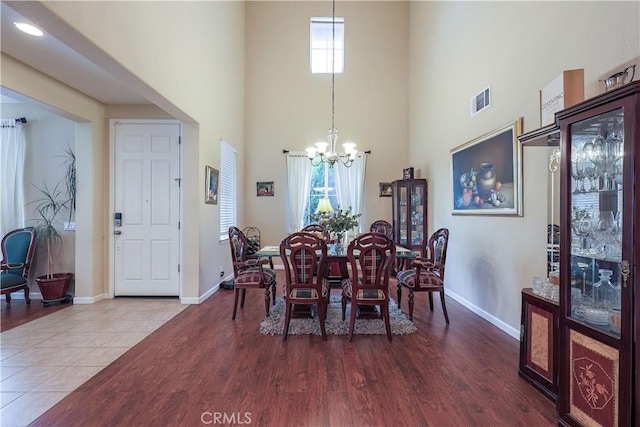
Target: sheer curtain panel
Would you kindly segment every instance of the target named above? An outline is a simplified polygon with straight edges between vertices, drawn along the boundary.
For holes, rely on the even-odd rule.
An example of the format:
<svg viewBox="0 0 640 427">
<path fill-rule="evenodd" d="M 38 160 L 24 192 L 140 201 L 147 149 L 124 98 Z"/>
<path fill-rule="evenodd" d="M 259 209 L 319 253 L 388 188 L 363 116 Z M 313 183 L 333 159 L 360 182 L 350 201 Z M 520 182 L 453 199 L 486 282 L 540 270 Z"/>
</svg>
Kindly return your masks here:
<svg viewBox="0 0 640 427">
<path fill-rule="evenodd" d="M 367 155 L 363 154 L 357 156 L 352 165 L 348 168 L 336 163 L 335 167 L 337 194 L 341 209 L 345 210 L 352 206 L 352 214 L 362 214 L 364 203 L 364 187 L 366 168 Z M 362 225 L 359 225 L 359 232 Z"/>
<path fill-rule="evenodd" d="M 13 119 L 1 120 L 0 153 L 0 182 L 2 187 L 0 191 L 0 235 L 4 236 L 10 230 L 24 227 L 25 216 L 24 211 L 24 181 L 23 183 L 25 156 L 25 133 L 22 124 Z"/>
<path fill-rule="evenodd" d="M 290 217 L 289 232 L 293 233 L 301 230 L 304 224 L 304 218 L 307 200 L 309 196 L 311 181 L 311 172 L 312 166 L 306 153 L 298 153 L 290 152 L 286 154 L 287 170 L 288 194 L 289 199 Z"/>
</svg>

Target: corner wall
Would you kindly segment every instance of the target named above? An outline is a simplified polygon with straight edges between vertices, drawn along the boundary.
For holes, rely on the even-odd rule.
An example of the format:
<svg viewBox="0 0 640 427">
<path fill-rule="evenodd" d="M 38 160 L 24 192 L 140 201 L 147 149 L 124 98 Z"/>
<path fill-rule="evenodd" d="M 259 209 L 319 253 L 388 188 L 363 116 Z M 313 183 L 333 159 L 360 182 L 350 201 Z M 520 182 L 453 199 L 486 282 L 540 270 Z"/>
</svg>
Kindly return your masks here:
<svg viewBox="0 0 640 427">
<path fill-rule="evenodd" d="M 448 227 L 451 233 L 447 262 L 446 285 L 449 293 L 516 337 L 519 331 L 521 288 L 531 287 L 533 276 L 546 276 L 547 175 L 546 154 L 527 147 L 523 153 L 524 217 L 453 216 L 450 149 L 524 116 L 524 132 L 539 128 L 539 91 L 564 70 L 580 68 L 585 69 L 585 97 L 591 97 L 603 91 L 599 80 L 640 54 L 639 2 L 410 2 L 410 135 L 409 158 L 423 170 L 430 181 L 431 228 Z M 491 107 L 470 118 L 470 98 L 490 84 L 492 91 Z"/>
<path fill-rule="evenodd" d="M 246 206 L 244 222 L 239 218 L 241 226 L 259 227 L 263 244 L 278 244 L 289 232 L 286 163 L 282 150 L 301 151 L 319 141 L 324 141 L 331 124 L 331 74 L 312 74 L 310 70 L 310 17 L 332 17 L 331 1 L 262 2 L 246 2 L 246 141 L 244 197 Z M 364 231 L 377 219 L 391 220 L 391 198 L 379 196 L 379 183 L 402 179 L 402 169 L 413 164 L 407 156 L 408 126 L 408 38 L 409 4 L 403 1 L 337 1 L 336 16 L 345 18 L 345 72 L 335 75 L 335 123 L 340 135 L 338 146 L 347 141 L 354 141 L 360 151 L 372 150 L 367 160 L 365 203 L 361 225 Z M 257 197 L 256 185 L 257 181 L 273 181 L 275 197 Z"/>
</svg>

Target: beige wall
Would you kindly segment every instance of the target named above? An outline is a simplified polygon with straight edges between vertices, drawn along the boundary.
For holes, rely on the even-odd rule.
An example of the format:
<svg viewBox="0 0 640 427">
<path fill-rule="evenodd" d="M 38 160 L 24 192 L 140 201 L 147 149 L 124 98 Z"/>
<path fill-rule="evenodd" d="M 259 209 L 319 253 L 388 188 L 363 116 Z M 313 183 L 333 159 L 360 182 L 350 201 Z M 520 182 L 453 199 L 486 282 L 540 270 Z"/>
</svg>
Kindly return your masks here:
<svg viewBox="0 0 640 427">
<path fill-rule="evenodd" d="M 107 55 L 139 79 L 132 89 L 149 95 L 162 109 L 185 122 L 183 130 L 183 203 L 184 209 L 183 234 L 183 299 L 194 302 L 220 281 L 219 274 L 221 267 L 228 273 L 231 269 L 227 246 L 219 244 L 219 205 L 207 205 L 203 204 L 204 184 L 204 165 L 219 167 L 219 142 L 221 138 L 237 148 L 240 156 L 239 174 L 243 176 L 244 109 L 244 2 L 47 2 L 43 4 L 87 39 L 103 49 L 101 56 Z M 243 208 L 242 202 L 239 207 L 241 213 Z"/>
<path fill-rule="evenodd" d="M 524 116 L 524 131 L 539 127 L 539 91 L 564 70 L 583 67 L 585 74 L 585 95 L 590 98 L 603 90 L 597 79 L 639 55 L 639 2 L 410 2 L 410 131 L 409 156 L 430 180 L 430 228 L 447 227 L 451 230 L 446 280 L 448 289 L 473 308 L 516 334 L 520 316 L 520 290 L 532 285 L 532 276 L 546 274 L 545 254 L 547 210 L 546 152 L 527 148 L 524 152 L 524 217 L 451 216 L 450 149 Z M 492 89 L 492 107 L 470 118 L 470 98 L 490 84 Z"/>
<path fill-rule="evenodd" d="M 331 74 L 311 74 L 309 54 L 309 21 L 311 17 L 332 16 L 331 2 L 261 2 L 247 2 L 246 11 L 246 50 L 247 64 L 246 87 L 246 131 L 245 196 L 246 210 L 242 226 L 256 226 L 261 229 L 263 243 L 278 244 L 289 232 L 285 159 L 282 150 L 301 151 L 316 142 L 324 140 L 331 125 Z M 338 1 L 335 14 L 345 18 L 345 73 L 335 75 L 335 123 L 340 135 L 339 144 L 349 141 L 357 142 L 359 150 L 372 150 L 367 162 L 365 206 L 361 223 L 366 227 L 377 218 L 391 220 L 391 199 L 378 197 L 379 182 L 388 182 L 401 178 L 403 168 L 409 166 L 407 151 L 408 133 L 408 2 L 346 2 Z M 256 181 L 274 181 L 275 197 L 256 197 Z"/>
<path fill-rule="evenodd" d="M 104 107 L 92 99 L 7 56 L 2 53 L 1 64 L 2 86 L 14 92 L 38 101 L 39 105 L 59 115 L 75 122 L 78 190 L 76 219 L 77 225 L 75 237 L 75 292 L 76 300 L 89 302 L 105 292 L 105 249 L 103 244 L 106 198 L 101 196 L 104 192 L 105 174 L 104 158 L 106 157 L 106 124 L 104 120 Z"/>
</svg>

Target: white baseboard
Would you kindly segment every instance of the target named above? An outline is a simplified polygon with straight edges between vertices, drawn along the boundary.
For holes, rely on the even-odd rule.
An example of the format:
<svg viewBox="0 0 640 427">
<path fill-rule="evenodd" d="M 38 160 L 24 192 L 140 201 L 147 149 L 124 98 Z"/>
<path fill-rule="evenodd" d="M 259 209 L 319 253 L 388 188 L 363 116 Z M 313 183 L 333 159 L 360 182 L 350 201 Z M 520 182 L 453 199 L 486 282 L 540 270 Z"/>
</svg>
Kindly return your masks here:
<svg viewBox="0 0 640 427">
<path fill-rule="evenodd" d="M 517 329 L 512 327 L 496 317 L 482 309 L 473 304 L 469 301 L 454 292 L 447 289 L 445 291 L 446 294 L 482 318 L 486 320 L 490 323 L 502 330 L 514 338 L 519 341 L 520 339 L 520 331 Z"/>
</svg>

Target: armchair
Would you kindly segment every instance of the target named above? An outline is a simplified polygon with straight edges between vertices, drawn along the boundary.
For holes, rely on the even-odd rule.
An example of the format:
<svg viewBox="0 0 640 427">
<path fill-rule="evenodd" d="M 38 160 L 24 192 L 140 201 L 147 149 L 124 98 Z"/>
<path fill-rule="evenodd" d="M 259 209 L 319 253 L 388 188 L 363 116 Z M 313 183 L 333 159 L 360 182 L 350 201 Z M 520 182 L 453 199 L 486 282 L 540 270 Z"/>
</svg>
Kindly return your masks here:
<svg viewBox="0 0 640 427">
<path fill-rule="evenodd" d="M 449 236 L 449 232 L 447 228 L 441 228 L 430 236 L 427 246 L 428 257 L 416 259 L 412 264 L 412 269 L 402 271 L 397 274 L 397 290 L 398 306 L 400 309 L 402 292 L 403 287 L 409 290 L 409 318 L 413 320 L 414 298 L 414 292 L 429 292 L 429 298 L 430 310 L 433 311 L 433 292 L 440 292 L 440 298 L 446 322 L 449 325 L 449 319 L 445 304 L 444 281 L 446 256 Z"/>
<path fill-rule="evenodd" d="M 234 274 L 234 304 L 232 320 L 236 317 L 238 302 L 241 293 L 241 301 L 240 305 L 243 309 L 247 289 L 264 289 L 264 297 L 266 316 L 269 316 L 270 293 L 273 295 L 273 302 L 275 305 L 276 279 L 276 274 L 274 270 L 262 266 L 268 262 L 266 258 L 256 259 L 247 259 L 246 252 L 248 245 L 247 238 L 238 227 L 230 227 L 228 231 Z"/>
<path fill-rule="evenodd" d="M 2 255 L 2 260 L 0 264 L 0 280 L 1 294 L 5 296 L 7 304 L 11 302 L 11 293 L 24 289 L 25 300 L 27 304 L 30 304 L 29 288 L 27 280 L 35 249 L 36 243 L 36 231 L 34 227 L 27 227 L 11 231 L 4 236 L 0 244 Z"/>
</svg>

